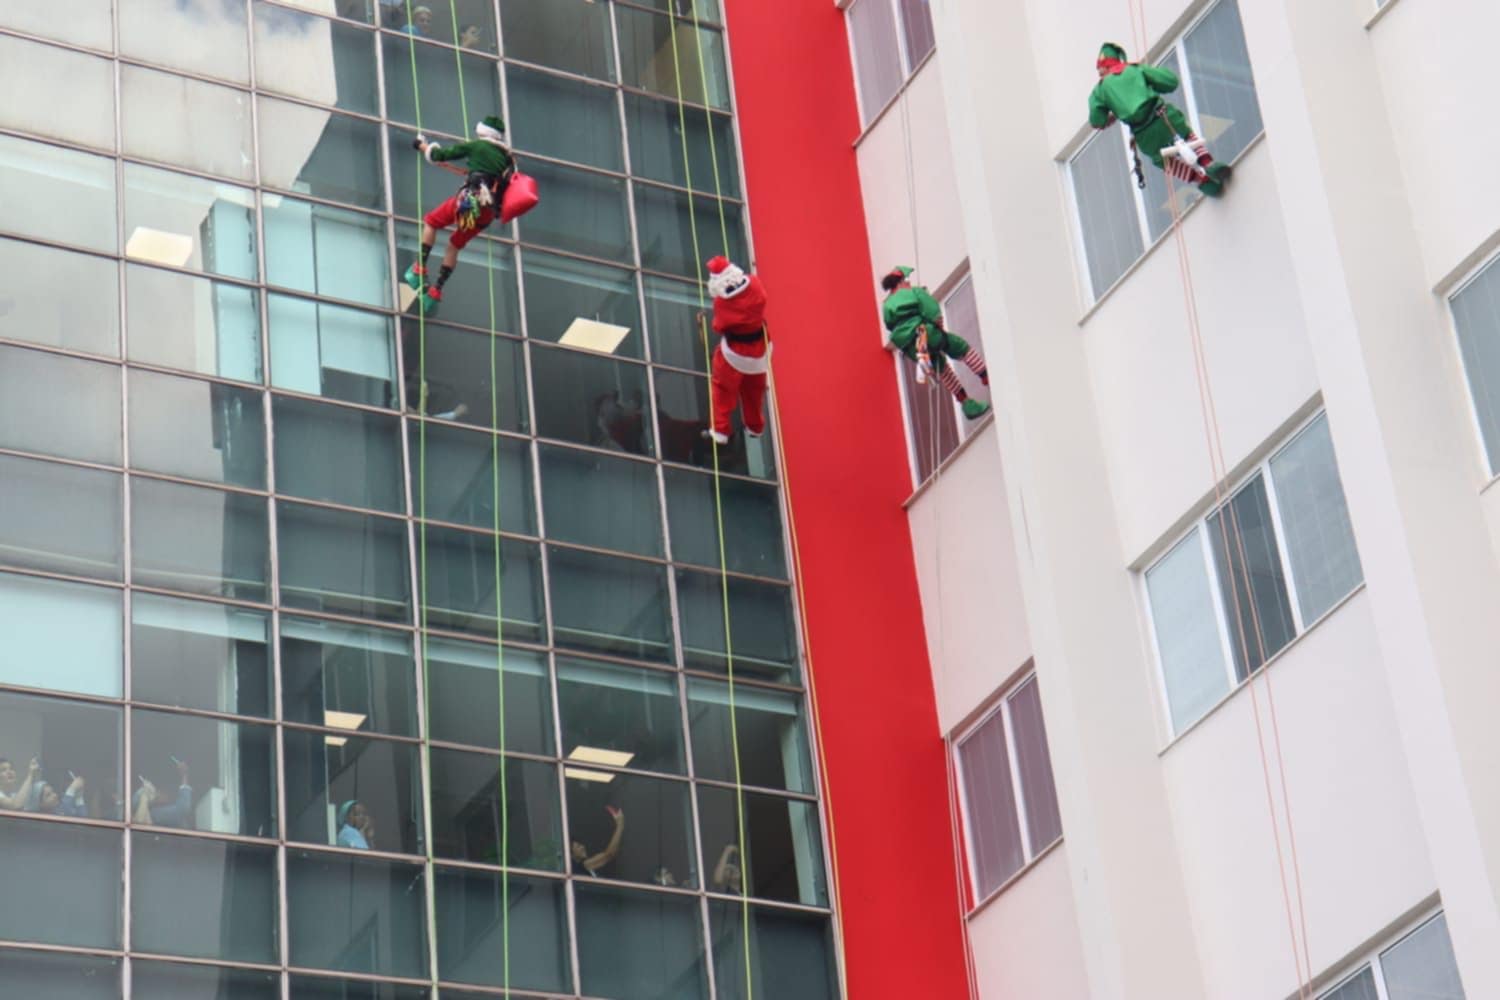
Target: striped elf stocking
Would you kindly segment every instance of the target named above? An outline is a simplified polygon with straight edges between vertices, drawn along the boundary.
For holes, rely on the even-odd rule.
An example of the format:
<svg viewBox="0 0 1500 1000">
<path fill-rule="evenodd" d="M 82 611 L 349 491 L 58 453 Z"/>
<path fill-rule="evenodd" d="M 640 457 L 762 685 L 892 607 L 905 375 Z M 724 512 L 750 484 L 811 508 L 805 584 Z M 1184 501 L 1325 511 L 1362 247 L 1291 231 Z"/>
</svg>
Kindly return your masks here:
<svg viewBox="0 0 1500 1000">
<path fill-rule="evenodd" d="M 966 366 L 978 376 L 982 384 L 989 386 L 986 364 L 983 358 L 976 349 L 970 348 L 961 360 Z"/>
<path fill-rule="evenodd" d="M 961 403 L 967 399 L 967 395 L 952 364 L 944 364 L 938 375 L 940 383 L 952 393 L 957 400 Z"/>
</svg>

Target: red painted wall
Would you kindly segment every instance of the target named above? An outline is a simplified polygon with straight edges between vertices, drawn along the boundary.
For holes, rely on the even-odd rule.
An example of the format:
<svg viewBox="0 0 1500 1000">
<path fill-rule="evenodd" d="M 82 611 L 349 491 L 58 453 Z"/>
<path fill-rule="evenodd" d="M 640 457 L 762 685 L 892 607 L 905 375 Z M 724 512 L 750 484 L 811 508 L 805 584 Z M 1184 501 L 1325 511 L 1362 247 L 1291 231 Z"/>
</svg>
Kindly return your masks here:
<svg viewBox="0 0 1500 1000">
<path fill-rule="evenodd" d="M 968 991 L 953 865 L 943 744 L 940 739 L 906 514 L 900 505 L 911 489 L 899 398 L 888 355 L 879 348 L 876 275 L 871 274 L 854 141 L 860 124 L 844 16 L 830 0 L 725 0 L 757 266 L 767 285 L 788 484 L 799 536 L 811 653 L 819 701 L 842 901 L 851 1000 L 965 997 Z"/>
</svg>

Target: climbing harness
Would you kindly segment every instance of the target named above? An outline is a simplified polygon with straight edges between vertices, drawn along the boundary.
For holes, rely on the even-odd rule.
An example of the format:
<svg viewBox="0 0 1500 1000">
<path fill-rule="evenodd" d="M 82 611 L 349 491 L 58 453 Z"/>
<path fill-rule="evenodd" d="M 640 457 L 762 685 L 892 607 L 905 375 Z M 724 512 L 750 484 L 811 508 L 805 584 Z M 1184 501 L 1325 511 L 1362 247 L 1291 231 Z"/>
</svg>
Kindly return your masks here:
<svg viewBox="0 0 1500 1000">
<path fill-rule="evenodd" d="M 928 338 L 926 325 L 918 326 L 918 331 L 914 347 L 915 349 L 917 365 L 915 378 L 918 385 L 926 385 L 929 375 L 935 374 L 928 348 Z"/>
</svg>

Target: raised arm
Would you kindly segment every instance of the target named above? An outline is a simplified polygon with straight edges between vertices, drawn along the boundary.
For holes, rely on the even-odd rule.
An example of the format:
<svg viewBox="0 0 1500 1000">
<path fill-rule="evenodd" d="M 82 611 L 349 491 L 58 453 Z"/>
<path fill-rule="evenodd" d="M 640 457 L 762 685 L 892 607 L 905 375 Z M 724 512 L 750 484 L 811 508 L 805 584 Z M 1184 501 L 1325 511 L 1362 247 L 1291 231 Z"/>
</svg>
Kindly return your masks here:
<svg viewBox="0 0 1500 1000">
<path fill-rule="evenodd" d="M 1179 87 L 1180 81 L 1176 73 L 1166 68 L 1157 66 L 1144 65 L 1141 67 L 1147 83 L 1153 91 L 1164 94 L 1173 92 Z"/>
<path fill-rule="evenodd" d="M 0 792 L 0 808 L 19 810 L 25 809 L 29 801 L 31 790 L 40 772 L 40 763 L 35 757 L 29 763 L 27 774 L 14 795 L 10 797 Z"/>
<path fill-rule="evenodd" d="M 607 807 L 614 821 L 614 830 L 608 843 L 604 849 L 583 862 L 584 867 L 592 874 L 615 859 L 618 855 L 621 847 L 625 825 L 625 819 L 622 810 L 614 807 Z"/>
<path fill-rule="evenodd" d="M 1100 88 L 1096 86 L 1090 94 L 1089 101 L 1089 124 L 1096 129 L 1101 129 L 1107 127 L 1114 122 L 1115 116 L 1101 95 Z"/>
</svg>

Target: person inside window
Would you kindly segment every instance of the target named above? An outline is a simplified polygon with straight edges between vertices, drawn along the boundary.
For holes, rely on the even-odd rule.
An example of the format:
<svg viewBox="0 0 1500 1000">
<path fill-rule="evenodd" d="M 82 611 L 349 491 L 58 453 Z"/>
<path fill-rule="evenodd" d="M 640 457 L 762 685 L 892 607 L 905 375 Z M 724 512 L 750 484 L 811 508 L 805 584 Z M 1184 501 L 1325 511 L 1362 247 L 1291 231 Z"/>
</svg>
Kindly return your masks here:
<svg viewBox="0 0 1500 1000">
<path fill-rule="evenodd" d="M 583 867 L 589 875 L 597 877 L 601 869 L 616 859 L 620 851 L 625 827 L 624 811 L 614 806 L 605 806 L 606 810 L 612 818 L 614 828 L 610 839 L 603 850 L 591 856 L 584 843 L 574 841 L 571 846 L 571 853 L 574 861 Z"/>
<path fill-rule="evenodd" d="M 33 787 L 40 779 L 40 762 L 36 757 L 30 760 L 25 779 L 20 778 L 11 760 L 7 758 L 0 758 L 0 809 L 22 810 L 30 800 Z"/>
<path fill-rule="evenodd" d="M 160 794 L 155 784 L 145 778 L 141 779 L 142 785 L 135 795 L 132 818 L 135 823 L 191 830 L 193 826 L 193 790 L 189 780 L 189 768 L 186 762 L 172 758 L 177 774 L 179 783 L 175 795 Z"/>
<path fill-rule="evenodd" d="M 712 887 L 716 891 L 738 895 L 742 894 L 742 872 L 738 860 L 738 847 L 734 844 L 728 844 L 722 850 L 712 875 Z"/>
<path fill-rule="evenodd" d="M 337 831 L 336 842 L 338 846 L 361 850 L 372 850 L 375 842 L 375 830 L 372 818 L 363 803 L 357 800 L 348 800 L 339 807 L 337 814 Z"/>
<path fill-rule="evenodd" d="M 429 6 L 416 6 L 411 12 L 411 22 L 399 30 L 403 32 L 421 37 L 428 37 L 431 32 L 433 13 Z"/>
<path fill-rule="evenodd" d="M 479 49 L 483 47 L 482 30 L 478 24 L 470 23 L 462 26 L 459 41 L 460 47 L 467 49 Z"/>
</svg>

